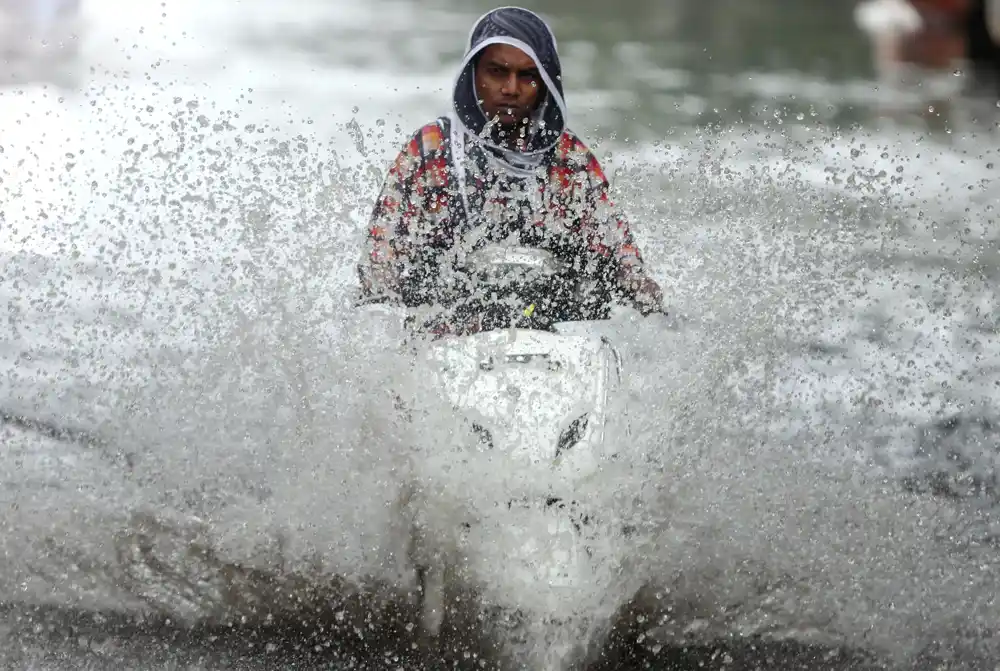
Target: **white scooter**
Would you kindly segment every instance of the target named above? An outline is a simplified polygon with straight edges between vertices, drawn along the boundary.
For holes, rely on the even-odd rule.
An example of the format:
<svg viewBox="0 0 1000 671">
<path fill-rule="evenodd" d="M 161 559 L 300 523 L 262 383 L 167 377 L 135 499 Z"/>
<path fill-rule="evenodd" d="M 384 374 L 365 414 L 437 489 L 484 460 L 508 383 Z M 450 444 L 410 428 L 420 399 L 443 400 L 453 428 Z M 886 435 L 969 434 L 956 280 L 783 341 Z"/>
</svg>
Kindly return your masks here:
<svg viewBox="0 0 1000 671">
<path fill-rule="evenodd" d="M 615 612 L 639 588 L 627 564 L 641 535 L 629 528 L 630 490 L 615 483 L 632 480 L 622 361 L 608 336 L 618 326 L 598 309 L 588 310 L 587 292 L 565 278 L 565 270 L 550 255 L 530 249 L 486 248 L 466 258 L 473 284 L 461 299 L 424 318 L 431 323 L 449 322 L 455 327 L 451 336 L 405 338 L 404 321 L 413 314 L 382 306 L 366 307 L 364 338 L 372 343 L 399 342 L 412 356 L 413 383 L 397 385 L 401 436 L 408 439 L 401 468 L 405 485 L 397 515 L 405 548 L 392 549 L 404 577 L 417 577 L 421 628 L 433 644 L 451 612 L 469 613 L 470 600 L 518 669 L 567 671 L 601 643 Z M 183 621 L 234 615 L 243 604 L 253 606 L 258 586 L 213 554 L 209 526 L 195 518 L 163 519 L 158 515 L 138 515 L 119 540 L 118 549 L 123 584 L 153 607 Z"/>
<path fill-rule="evenodd" d="M 597 501 L 598 492 L 607 492 L 617 469 L 627 468 L 612 448 L 628 439 L 628 415 L 622 390 L 622 358 L 601 331 L 613 325 L 572 307 L 583 304 L 578 286 L 567 290 L 564 270 L 551 255 L 535 249 L 492 247 L 467 256 L 472 297 L 444 311 L 458 333 L 415 346 L 417 385 L 399 395 L 415 432 L 424 436 L 413 459 L 413 562 L 420 567 L 423 629 L 435 637 L 449 609 L 446 597 L 447 575 L 478 594 L 481 603 L 503 630 L 499 633 L 515 663 L 523 668 L 565 669 L 582 660 L 627 592 L 622 564 L 627 554 L 627 526 L 607 500 Z M 430 432 L 423 423 L 437 424 Z"/>
</svg>

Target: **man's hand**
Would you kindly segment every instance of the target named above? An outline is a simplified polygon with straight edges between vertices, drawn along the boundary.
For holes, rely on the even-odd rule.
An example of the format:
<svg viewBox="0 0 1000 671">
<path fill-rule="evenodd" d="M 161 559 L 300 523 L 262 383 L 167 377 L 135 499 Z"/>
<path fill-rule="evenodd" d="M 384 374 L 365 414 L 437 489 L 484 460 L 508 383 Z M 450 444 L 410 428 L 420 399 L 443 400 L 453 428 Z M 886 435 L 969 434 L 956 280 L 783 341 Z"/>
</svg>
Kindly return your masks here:
<svg viewBox="0 0 1000 671">
<path fill-rule="evenodd" d="M 634 307 L 644 316 L 657 313 L 666 314 L 663 304 L 663 293 L 658 284 L 650 277 L 644 275 L 630 281 L 627 286 L 629 296 Z"/>
</svg>

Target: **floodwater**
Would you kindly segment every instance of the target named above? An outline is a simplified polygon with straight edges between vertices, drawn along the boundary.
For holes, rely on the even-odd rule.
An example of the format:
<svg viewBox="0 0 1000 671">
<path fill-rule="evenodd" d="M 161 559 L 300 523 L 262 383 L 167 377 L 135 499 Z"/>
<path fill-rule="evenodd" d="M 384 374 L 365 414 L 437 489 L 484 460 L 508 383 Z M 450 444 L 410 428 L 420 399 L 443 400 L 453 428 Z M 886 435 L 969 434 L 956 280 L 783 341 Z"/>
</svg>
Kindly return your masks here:
<svg viewBox="0 0 1000 671">
<path fill-rule="evenodd" d="M 414 128 L 441 113 L 469 26 L 489 6 L 483 2 L 306 0 L 131 3 L 89 0 L 75 60 L 57 68 L 9 64 L 2 96 L 0 253 L 6 316 L 0 347 L 3 450 L 0 456 L 2 666 L 29 669 L 215 669 L 485 667 L 495 649 L 472 609 L 456 608 L 439 647 L 428 650 L 417 634 L 396 516 L 409 440 L 387 429 L 388 385 L 402 374 L 389 346 L 351 311 L 349 297 L 363 222 L 391 155 Z M 945 100 L 961 72 L 909 92 L 890 92 L 872 82 L 866 40 L 852 25 L 848 3 L 575 1 L 530 4 L 551 18 L 562 53 L 572 125 L 601 157 L 675 317 L 621 325 L 633 423 L 628 445 L 642 472 L 591 484 L 596 501 L 624 491 L 643 504 L 627 512 L 649 532 L 628 558 L 627 580 L 601 593 L 595 583 L 566 598 L 568 610 L 596 599 L 619 614 L 603 658 L 613 668 L 928 668 L 987 669 L 1000 663 L 997 521 L 998 256 L 995 220 L 997 143 L 992 103 Z M 467 491 L 461 472 L 431 473 L 446 490 Z"/>
</svg>

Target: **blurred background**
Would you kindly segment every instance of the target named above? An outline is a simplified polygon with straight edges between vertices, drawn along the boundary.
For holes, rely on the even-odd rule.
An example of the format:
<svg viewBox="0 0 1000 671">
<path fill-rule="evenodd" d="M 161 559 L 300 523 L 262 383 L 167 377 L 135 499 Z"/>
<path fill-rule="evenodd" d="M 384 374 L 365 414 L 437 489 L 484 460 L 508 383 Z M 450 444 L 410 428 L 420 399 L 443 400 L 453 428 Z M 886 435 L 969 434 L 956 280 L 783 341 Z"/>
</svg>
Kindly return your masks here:
<svg viewBox="0 0 1000 671">
<path fill-rule="evenodd" d="M 361 235 L 388 163 L 408 134 L 448 109 L 454 71 L 475 18 L 496 5 L 480 0 L 0 0 L 0 581 L 0 667 L 21 669 L 248 669 L 284 667 L 330 668 L 331 628 L 350 641 L 348 586 L 392 578 L 381 557 L 396 547 L 387 510 L 394 494 L 393 441 L 368 414 L 397 369 L 379 358 L 379 340 L 349 321 Z M 662 537 L 640 560 L 666 588 L 656 597 L 669 618 L 648 629 L 647 648 L 662 668 L 855 669 L 837 651 L 862 648 L 915 669 L 987 670 L 1000 658 L 996 578 L 1000 555 L 1000 356 L 998 124 L 993 3 L 971 0 L 523 0 L 551 21 L 560 46 L 571 126 L 596 150 L 681 329 L 664 333 L 638 324 L 631 356 L 636 449 L 657 457 L 648 477 L 674 495 L 668 507 L 644 511 L 662 525 Z M 402 632 L 386 624 L 342 668 L 396 668 Z M 808 663 L 784 665 L 756 647 L 754 635 L 820 646 Z M 368 634 L 381 608 L 361 599 L 356 624 Z M 235 622 L 246 623 L 242 638 L 219 637 Z M 159 569 L 134 557 L 161 549 Z M 709 642 L 705 656 L 691 657 L 694 638 Z"/>
<path fill-rule="evenodd" d="M 547 16 L 558 34 L 576 123 L 638 137 L 658 137 L 674 128 L 691 125 L 820 122 L 841 127 L 869 123 L 879 115 L 911 116 L 937 127 L 984 115 L 955 102 L 964 93 L 995 99 L 996 46 L 989 34 L 988 0 L 837 0 L 829 2 L 790 2 L 783 0 L 620 0 L 615 2 L 528 0 L 522 4 Z M 144 54 L 159 53 L 160 78 L 181 55 L 177 45 L 199 43 L 197 63 L 188 63 L 187 77 L 215 78 L 226 68 L 231 85 L 238 85 L 241 77 L 264 78 L 262 93 L 286 94 L 303 78 L 327 91 L 343 76 L 353 80 L 335 95 L 377 115 L 380 103 L 365 94 L 366 88 L 389 89 L 400 97 L 398 108 L 409 107 L 411 100 L 446 101 L 440 94 L 462 49 L 468 25 L 493 5 L 477 0 L 449 2 L 443 0 L 375 1 L 360 5 L 334 0 L 297 0 L 276 5 L 250 0 L 219 1 L 203 7 L 184 1 L 119 6 L 103 0 L 5 0 L 0 6 L 7 81 L 12 84 L 51 80 L 72 89 L 92 84 L 121 58 L 131 61 L 129 69 L 139 74 Z"/>
</svg>

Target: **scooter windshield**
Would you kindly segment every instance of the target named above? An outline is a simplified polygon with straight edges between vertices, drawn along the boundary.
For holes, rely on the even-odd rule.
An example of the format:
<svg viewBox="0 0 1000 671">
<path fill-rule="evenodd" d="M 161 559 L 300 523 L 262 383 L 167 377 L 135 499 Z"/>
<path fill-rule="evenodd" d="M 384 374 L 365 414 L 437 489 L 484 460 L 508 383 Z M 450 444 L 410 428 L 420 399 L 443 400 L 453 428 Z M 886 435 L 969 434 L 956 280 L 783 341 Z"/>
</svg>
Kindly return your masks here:
<svg viewBox="0 0 1000 671">
<path fill-rule="evenodd" d="M 433 312 L 429 319 L 422 320 L 421 329 L 440 334 L 460 335 L 505 328 L 516 328 L 551 331 L 556 323 L 607 318 L 607 301 L 571 267 L 547 251 L 532 248 L 491 246 L 466 255 L 462 270 L 464 290 Z"/>
</svg>

